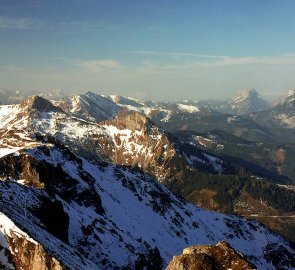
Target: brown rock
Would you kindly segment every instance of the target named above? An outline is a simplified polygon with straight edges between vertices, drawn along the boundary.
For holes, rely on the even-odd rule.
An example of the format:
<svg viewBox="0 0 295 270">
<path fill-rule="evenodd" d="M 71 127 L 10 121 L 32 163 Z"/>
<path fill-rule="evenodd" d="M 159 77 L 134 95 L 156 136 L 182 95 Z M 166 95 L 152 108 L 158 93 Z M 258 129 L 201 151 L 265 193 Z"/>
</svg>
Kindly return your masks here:
<svg viewBox="0 0 295 270">
<path fill-rule="evenodd" d="M 216 269 L 225 270 L 252 270 L 257 268 L 246 260 L 241 254 L 235 251 L 227 242 L 223 241 L 216 244 L 215 246 L 211 245 L 205 246 L 199 245 L 190 247 L 183 250 L 183 254 L 178 256 L 174 256 L 172 260 L 166 269 L 167 270 L 218 270 Z"/>
<path fill-rule="evenodd" d="M 23 237 L 19 236 L 19 235 L 12 232 L 10 236 L 6 236 L 12 252 L 12 262 L 14 265 L 16 270 L 63 270 L 67 268 L 61 264 L 58 260 L 48 253 L 40 244 L 32 242 Z"/>
</svg>

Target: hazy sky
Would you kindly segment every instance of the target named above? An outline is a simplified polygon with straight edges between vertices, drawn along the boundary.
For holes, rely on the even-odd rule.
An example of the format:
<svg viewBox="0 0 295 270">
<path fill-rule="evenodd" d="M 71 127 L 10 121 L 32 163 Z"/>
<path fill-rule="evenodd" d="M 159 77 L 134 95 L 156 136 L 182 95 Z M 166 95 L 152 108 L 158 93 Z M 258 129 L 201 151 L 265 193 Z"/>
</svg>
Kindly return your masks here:
<svg viewBox="0 0 295 270">
<path fill-rule="evenodd" d="M 27 0 L 0 0 L 0 88 L 15 90 L 41 90 L 59 89 L 83 92 L 89 90 L 105 94 L 116 94 L 167 100 L 215 98 L 223 98 L 231 95 L 239 89 L 256 88 L 264 97 L 283 93 L 295 87 L 295 1 L 282 0 L 177 0 Z"/>
</svg>

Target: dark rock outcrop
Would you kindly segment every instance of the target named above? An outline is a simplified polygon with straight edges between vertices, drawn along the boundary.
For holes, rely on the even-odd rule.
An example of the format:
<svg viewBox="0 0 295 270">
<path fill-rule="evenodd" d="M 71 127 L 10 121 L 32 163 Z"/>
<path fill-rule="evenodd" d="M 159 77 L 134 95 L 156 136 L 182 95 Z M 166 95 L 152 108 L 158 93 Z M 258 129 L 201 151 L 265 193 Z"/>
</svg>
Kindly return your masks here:
<svg viewBox="0 0 295 270">
<path fill-rule="evenodd" d="M 33 96 L 20 103 L 20 107 L 23 108 L 28 109 L 32 109 L 36 110 L 40 112 L 64 112 L 60 108 L 55 106 L 49 101 L 39 96 Z"/>
</svg>

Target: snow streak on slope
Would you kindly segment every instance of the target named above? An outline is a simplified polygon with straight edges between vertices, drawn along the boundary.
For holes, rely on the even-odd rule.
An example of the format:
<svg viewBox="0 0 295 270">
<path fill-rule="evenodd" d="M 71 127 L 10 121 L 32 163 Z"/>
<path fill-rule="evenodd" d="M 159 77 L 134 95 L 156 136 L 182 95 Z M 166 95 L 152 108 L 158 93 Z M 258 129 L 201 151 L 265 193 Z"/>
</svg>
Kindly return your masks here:
<svg viewBox="0 0 295 270">
<path fill-rule="evenodd" d="M 0 232 L 6 235 L 11 236 L 12 231 L 15 234 L 21 235 L 22 237 L 35 244 L 37 244 L 37 242 L 30 237 L 24 232 L 17 227 L 13 222 L 12 220 L 7 217 L 7 216 L 0 212 Z"/>
</svg>

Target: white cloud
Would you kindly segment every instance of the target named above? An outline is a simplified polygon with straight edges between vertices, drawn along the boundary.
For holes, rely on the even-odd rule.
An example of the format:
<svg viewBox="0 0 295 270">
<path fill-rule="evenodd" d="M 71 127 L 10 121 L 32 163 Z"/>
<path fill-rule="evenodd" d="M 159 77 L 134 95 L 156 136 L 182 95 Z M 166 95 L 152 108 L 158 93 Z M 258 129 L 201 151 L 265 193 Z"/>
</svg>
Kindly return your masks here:
<svg viewBox="0 0 295 270">
<path fill-rule="evenodd" d="M 226 58 L 229 56 L 218 55 L 214 55 L 200 54 L 185 52 L 165 52 L 153 51 L 143 50 L 140 50 L 136 51 L 131 51 L 128 53 L 143 55 L 157 56 L 170 57 L 188 57 L 207 58 L 213 58 L 217 59 L 222 58 Z"/>
</svg>

